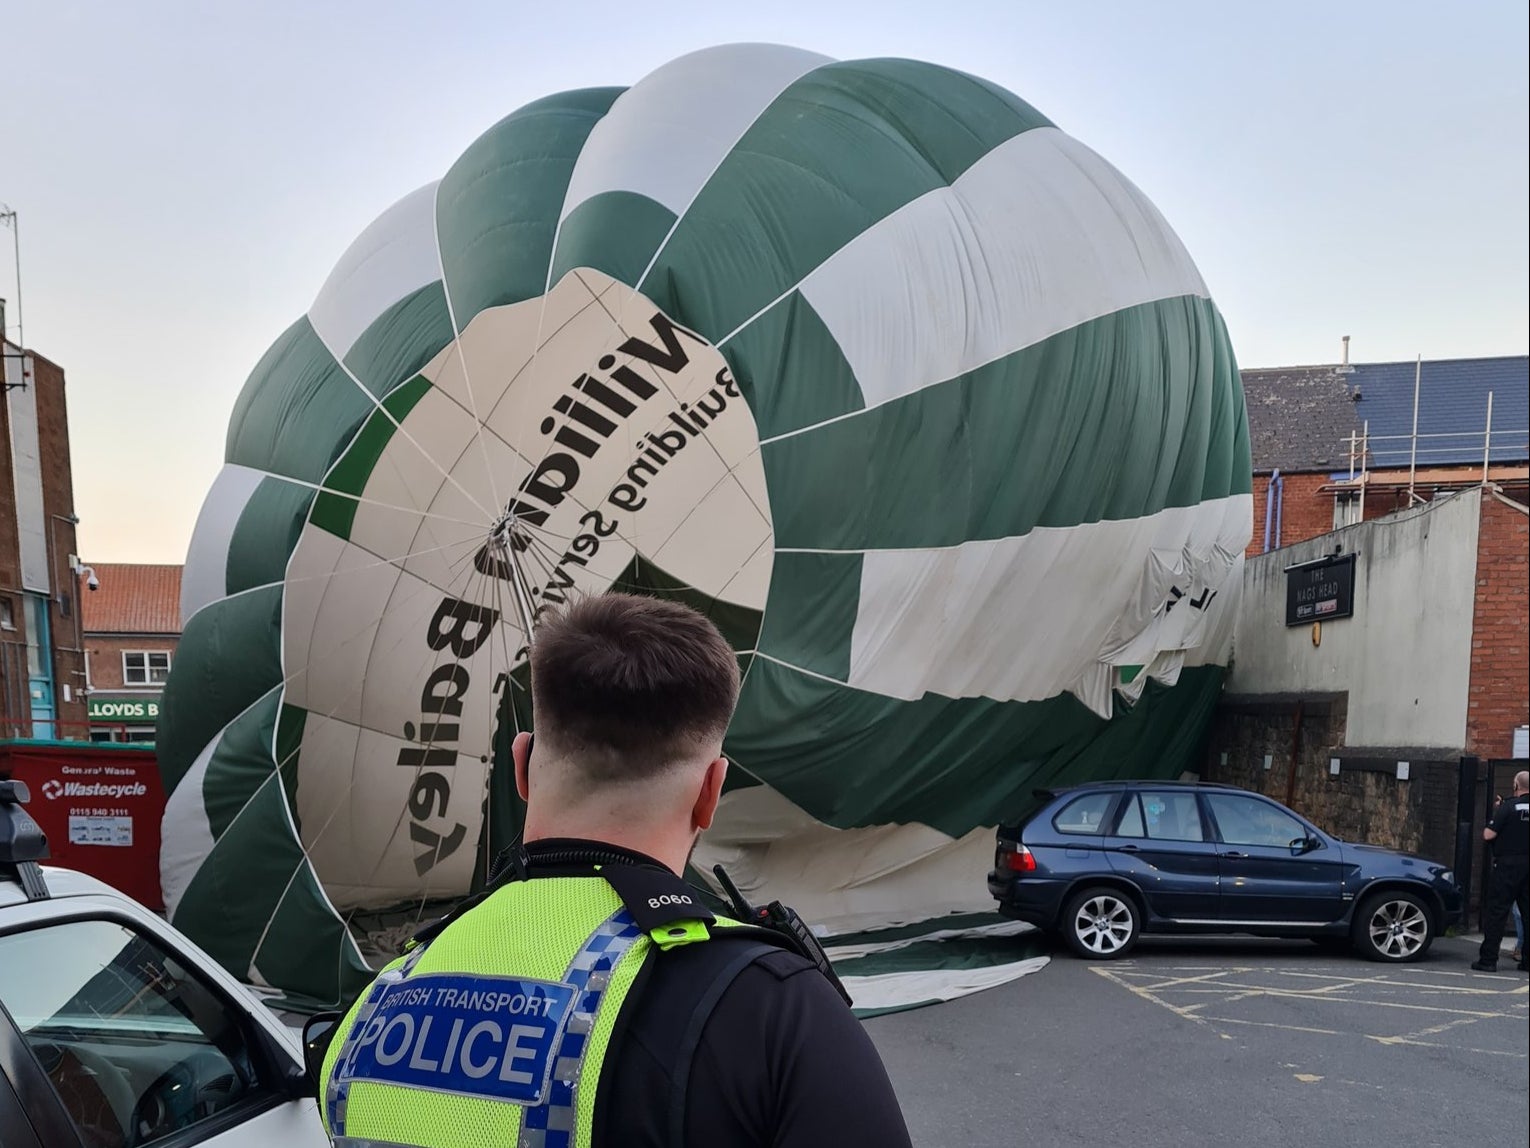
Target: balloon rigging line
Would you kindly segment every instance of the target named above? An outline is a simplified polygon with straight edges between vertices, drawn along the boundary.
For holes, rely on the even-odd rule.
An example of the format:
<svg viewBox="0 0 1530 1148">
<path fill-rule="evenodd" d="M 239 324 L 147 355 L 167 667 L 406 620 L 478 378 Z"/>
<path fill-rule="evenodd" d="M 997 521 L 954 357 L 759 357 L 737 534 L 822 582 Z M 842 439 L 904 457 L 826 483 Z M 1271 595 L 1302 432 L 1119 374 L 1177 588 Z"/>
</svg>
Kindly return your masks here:
<svg viewBox="0 0 1530 1148">
<path fill-rule="evenodd" d="M 474 436 L 483 454 L 485 469 L 497 505 L 500 501 L 497 488 L 497 484 L 494 480 L 494 469 L 490 461 L 486 442 L 484 437 L 486 433 L 494 433 L 484 422 L 477 410 L 476 394 L 472 386 L 467 358 L 461 345 L 461 328 L 458 322 L 449 292 L 445 292 L 454 333 L 453 346 L 461 367 L 464 385 L 466 390 L 474 428 Z M 401 422 L 393 417 L 391 413 L 362 386 L 349 369 L 345 368 L 347 374 L 357 386 L 373 400 L 374 408 L 384 410 L 386 416 L 395 428 L 403 432 L 404 436 L 437 471 L 441 473 L 443 477 L 479 509 L 483 510 L 476 500 L 457 480 L 452 472 L 445 469 L 426 453 L 417 441 L 408 432 L 403 430 Z M 535 561 L 544 574 L 551 574 L 546 561 L 554 556 L 554 552 L 538 534 L 546 534 L 552 537 L 558 537 L 548 532 L 534 532 L 523 529 L 523 534 L 530 544 L 527 548 L 528 556 Z M 278 906 L 284 901 L 298 873 L 305 864 L 314 872 L 317 881 L 318 869 L 313 862 L 310 850 L 303 842 L 300 835 L 296 831 L 296 824 L 294 818 L 292 827 L 294 831 L 294 838 L 302 856 L 302 860 L 290 876 L 281 896 L 277 902 Z M 422 520 L 421 525 L 416 532 L 417 539 L 419 530 L 423 528 L 425 518 L 438 518 L 446 521 L 450 521 L 447 516 L 428 511 L 408 511 L 398 507 L 390 507 L 378 501 L 351 495 L 343 495 L 338 492 L 334 492 L 337 496 L 353 498 L 358 503 L 365 502 L 377 505 L 400 512 L 419 514 Z M 293 748 L 282 760 L 273 762 L 274 767 L 268 777 L 262 781 L 255 791 L 257 794 L 272 777 L 280 778 L 283 772 L 301 749 L 301 744 Z M 737 482 L 734 472 L 738 468 L 729 466 L 714 442 L 712 442 L 710 436 L 701 436 L 707 439 L 707 444 L 724 468 L 725 472 L 722 478 L 708 491 L 708 495 L 720 485 L 731 477 Z M 533 370 L 543 343 L 541 334 L 545 319 L 547 296 L 545 291 L 539 316 L 538 339 L 533 348 L 533 353 L 530 361 L 525 369 Z M 492 681 L 492 673 L 494 650 L 494 638 L 497 637 L 504 650 L 506 661 L 506 671 L 507 682 L 514 682 L 508 672 L 513 660 L 509 653 L 507 636 L 503 632 L 490 638 L 490 668 Z M 334 716 L 365 688 L 365 677 L 358 686 L 344 697 L 340 701 L 326 717 L 327 720 L 334 720 Z M 343 805 L 338 803 L 325 822 L 312 836 L 312 840 L 316 843 L 326 835 L 335 818 L 339 815 Z M 503 607 L 503 588 L 499 585 L 500 579 L 496 578 L 488 578 L 494 594 L 496 603 L 500 608 L 498 612 L 500 618 L 504 618 Z M 385 848 L 395 840 L 404 820 L 404 813 L 408 803 L 404 804 L 388 836 Z M 517 559 L 508 554 L 509 545 L 514 543 L 506 543 L 504 547 L 513 564 L 513 570 L 519 580 L 516 588 L 518 595 L 526 589 L 522 580 L 524 576 L 521 572 L 517 563 Z M 619 331 L 622 329 L 621 322 L 600 296 L 596 295 L 594 301 L 599 303 L 610 319 L 616 324 Z M 701 503 L 698 502 L 666 539 L 666 543 L 689 521 L 700 508 Z M 427 891 L 422 890 L 421 897 L 416 913 L 416 920 L 423 916 L 424 908 L 431 898 Z M 270 925 L 274 919 L 274 913 L 272 918 L 268 919 L 267 925 L 255 947 L 254 953 L 256 958 L 269 932 Z M 352 909 L 347 913 L 342 922 L 348 934 L 352 923 L 359 910 L 359 906 Z M 523 631 L 535 623 L 528 621 L 528 611 L 524 608 L 529 606 L 529 602 L 523 600 L 520 604 L 522 608 L 522 627 Z M 655 377 L 655 381 L 659 382 L 671 399 L 678 403 L 679 399 L 666 380 Z M 446 549 L 451 545 L 468 545 L 473 540 L 463 540 L 457 543 L 450 543 L 431 548 L 420 553 L 430 553 Z M 739 482 L 740 488 L 756 511 L 768 523 L 769 519 L 765 517 L 746 488 Z M 478 570 L 475 565 L 473 572 L 468 574 L 468 587 L 471 591 L 475 576 L 488 577 L 483 572 Z M 530 461 L 523 454 L 496 434 L 493 436 L 500 441 L 514 453 L 521 457 L 523 461 Z M 519 733 L 519 716 L 513 703 L 507 702 L 513 719 Z M 359 755 L 353 755 L 352 762 L 352 786 L 356 779 L 355 774 Z M 280 687 L 284 692 L 289 681 L 297 677 L 296 673 L 292 675 L 285 675 Z M 398 562 L 379 558 L 379 562 L 373 565 L 388 564 L 398 566 Z M 729 581 L 729 585 L 747 564 L 747 560 L 736 570 L 733 577 Z M 431 740 L 427 744 L 427 749 L 433 747 L 436 732 L 432 731 Z M 314 667 L 310 663 L 299 673 L 310 673 Z M 465 559 L 460 559 L 452 567 L 455 576 L 457 569 Z M 439 234 L 437 234 L 437 246 L 438 262 L 440 259 L 440 253 Z M 570 499 L 580 508 L 589 511 L 576 499 Z M 401 635 L 394 648 L 403 641 L 407 635 Z M 283 799 L 285 804 L 287 800 L 287 795 L 283 786 Z M 438 661 L 443 651 L 437 651 L 435 660 Z M 501 630 L 501 624 L 496 623 L 492 629 Z M 498 723 L 498 715 L 496 715 L 490 726 Z M 629 427 L 628 435 L 630 441 L 634 435 Z M 416 767 L 417 777 L 424 766 Z M 473 526 L 477 524 L 463 522 L 458 524 Z M 366 632 L 364 627 L 356 636 L 357 637 Z M 375 654 L 375 649 L 369 657 L 369 664 Z M 490 828 L 486 816 L 485 830 Z M 632 299 L 640 296 L 633 296 L 628 298 L 628 306 Z M 551 256 L 549 266 L 549 281 L 551 273 Z M 402 566 L 399 566 L 400 574 L 405 572 Z M 546 457 L 546 448 L 544 448 L 543 461 Z M 443 285 L 445 281 L 444 268 L 443 268 Z M 490 748 L 492 753 L 492 733 Z M 455 585 L 456 577 L 451 581 Z M 374 643 L 376 635 L 377 631 L 374 631 Z M 360 731 L 367 727 L 358 727 Z M 629 450 L 632 445 L 629 440 Z M 433 666 L 433 671 L 439 667 Z M 396 593 L 397 581 L 394 588 Z M 756 554 L 760 547 L 756 547 Z M 244 806 L 248 807 L 249 801 Z M 492 807 L 492 802 L 487 803 Z M 492 776 L 492 768 L 489 775 Z M 636 553 L 635 544 L 633 548 Z M 253 801 L 253 794 L 250 800 Z M 291 812 L 289 808 L 289 817 Z"/>
<path fill-rule="evenodd" d="M 385 405 L 384 401 L 387 396 L 379 397 L 373 394 L 359 379 L 351 369 L 329 344 L 310 320 L 308 324 L 332 359 L 352 382 L 372 404 L 374 413 L 381 412 L 393 426 L 400 433 L 411 443 L 425 460 L 437 469 L 446 480 L 457 486 L 460 492 L 482 513 L 489 515 L 490 511 L 478 503 L 468 491 L 457 483 L 454 477 L 436 462 Z M 363 420 L 340 456 L 342 459 L 364 430 L 367 420 Z M 401 380 L 388 394 L 408 380 Z M 464 376 L 466 379 L 466 369 L 464 365 Z M 471 388 L 469 384 L 469 394 L 471 399 Z M 499 503 L 496 495 L 494 502 Z"/>
<path fill-rule="evenodd" d="M 351 923 L 360 907 L 349 910 L 343 917 L 337 907 L 332 904 L 318 876 L 319 868 L 313 861 L 310 847 L 304 843 L 297 827 L 296 820 L 288 802 L 285 785 L 282 789 L 283 800 L 292 832 L 292 838 L 302 857 L 285 887 L 289 889 L 296 874 L 306 864 L 314 873 L 316 885 L 336 920 L 343 925 L 348 936 Z M 253 804 L 266 785 L 274 778 L 279 778 L 302 749 L 301 742 L 280 760 L 274 750 L 274 741 L 276 733 L 276 723 L 273 727 L 272 763 L 273 767 L 246 799 L 224 829 L 209 856 L 216 850 L 243 815 Z M 286 675 L 281 681 L 266 691 L 249 707 L 229 723 L 230 726 L 262 700 L 278 691 L 285 692 L 290 683 L 299 677 L 310 673 L 315 668 L 311 659 L 302 669 Z M 330 721 L 365 689 L 366 681 L 365 677 L 326 714 L 320 715 L 322 720 Z M 312 832 L 311 839 L 316 844 L 328 831 L 334 820 L 345 807 L 343 802 L 337 804 L 322 826 Z M 374 623 L 370 621 L 335 648 L 335 653 L 341 653 L 351 642 L 365 634 Z M 384 853 L 396 838 L 403 819 L 404 812 L 408 807 L 405 802 L 384 846 Z M 390 657 L 410 635 L 406 630 L 383 656 Z M 351 765 L 351 789 L 356 788 L 356 771 L 359 755 L 353 754 Z M 391 736 L 387 731 L 377 730 L 358 724 L 358 743 L 360 739 L 360 732 L 373 732 Z M 436 651 L 433 659 L 432 672 L 439 667 L 438 663 L 445 648 L 441 651 Z M 273 909 L 272 918 L 268 918 L 266 929 L 262 934 L 262 942 L 277 911 Z M 434 747 L 435 734 L 433 730 L 430 741 L 426 743 L 427 750 Z M 253 964 L 259 952 L 258 943 L 251 957 Z M 424 766 L 416 767 L 415 774 L 416 780 Z M 221 737 L 229 727 L 225 726 L 217 737 Z M 447 588 L 444 592 L 450 594 L 455 586 Z M 442 591 L 440 587 L 430 586 L 433 590 Z M 282 902 L 279 898 L 276 903 L 277 910 Z M 471 577 L 470 573 L 468 589 L 471 589 Z M 305 711 L 305 722 L 310 711 Z M 278 712 L 277 723 L 281 720 Z M 454 898 L 458 894 L 448 894 Z M 354 948 L 354 938 L 350 941 Z"/>
<path fill-rule="evenodd" d="M 284 589 L 320 580 L 327 580 L 342 576 L 334 570 L 325 572 L 286 578 L 249 587 L 210 601 L 195 610 L 190 617 L 195 617 L 208 608 L 244 596 L 277 588 Z M 346 575 L 372 570 L 384 565 L 396 565 L 414 558 L 427 556 L 459 546 L 472 546 L 472 540 L 461 540 L 419 550 L 394 558 L 383 558 L 357 543 L 346 543 L 378 560 L 347 568 Z M 459 558 L 457 565 L 465 560 Z M 426 579 L 420 580 L 430 585 Z"/>
<path fill-rule="evenodd" d="M 671 227 L 657 246 L 634 289 L 640 291 L 673 238 L 729 158 L 735 155 L 740 143 L 784 94 L 789 89 L 820 68 L 834 62 L 826 57 L 820 57 L 823 62 L 803 72 L 779 91 L 763 106 L 759 107 L 747 124 L 727 147 L 721 150 L 715 163 L 704 179 L 698 184 L 683 208 L 678 211 Z"/>
<path fill-rule="evenodd" d="M 474 578 L 483 576 L 475 567 L 462 571 L 460 576 L 466 575 L 466 582 L 463 588 L 465 595 L 458 595 L 455 580 L 444 592 L 461 601 L 471 601 L 476 603 L 477 598 L 471 594 Z M 397 838 L 409 808 L 407 799 L 401 805 L 393 826 L 388 832 L 382 848 L 382 852 L 385 856 L 389 849 Z M 363 907 L 358 905 L 348 910 L 342 921 L 348 933 L 357 914 L 363 911 Z M 431 670 L 432 674 L 440 667 L 441 658 L 449 647 L 449 643 L 433 653 Z M 318 832 L 321 835 L 328 830 L 329 826 L 344 807 L 344 802 L 337 804 L 335 809 Z M 490 763 L 489 773 L 492 774 L 492 763 L 493 745 L 492 740 L 493 722 L 491 719 L 487 754 L 480 754 L 480 757 L 487 757 Z M 356 787 L 356 771 L 359 761 L 359 754 L 352 757 L 351 770 L 351 788 Z M 433 727 L 430 737 L 424 744 L 426 754 L 434 748 L 437 732 Z M 444 900 L 458 899 L 466 893 L 443 892 L 437 899 Z M 414 768 L 412 780 L 416 782 L 426 768 L 423 764 Z M 427 889 L 421 888 L 421 906 L 432 900 Z M 344 701 L 349 701 L 357 691 L 353 691 Z M 402 903 L 409 904 L 414 900 L 410 897 Z M 399 638 L 400 644 L 408 635 L 407 633 Z M 320 838 L 317 834 L 313 839 L 316 844 Z M 357 690 L 364 688 L 365 680 Z M 391 650 L 387 652 L 390 656 L 395 651 Z M 458 757 L 463 756 L 459 750 Z"/>
<path fill-rule="evenodd" d="M 477 521 L 457 518 L 435 511 L 397 505 L 361 495 L 325 486 L 322 482 L 317 483 L 255 467 L 240 466 L 244 469 L 253 471 L 267 478 L 344 500 L 409 515 L 418 515 L 477 529 L 483 529 L 484 520 Z M 485 520 L 492 519 L 492 515 L 484 510 Z M 477 503 L 468 496 L 477 508 Z"/>
<path fill-rule="evenodd" d="M 552 249 L 550 253 L 544 292 L 540 298 L 537 331 L 530 358 L 515 372 L 495 405 L 495 410 L 523 374 L 530 372 L 532 383 L 536 379 L 535 367 L 543 347 L 593 306 L 600 306 L 610 318 L 610 310 L 605 307 L 601 294 L 592 289 L 584 279 L 575 272 L 576 279 L 589 295 L 589 300 L 579 308 L 545 340 L 543 336 L 548 299 L 551 289 L 551 276 L 558 235 L 555 231 Z M 546 460 L 552 449 L 553 442 L 544 443 L 540 457 L 534 465 L 528 456 L 512 446 L 496 433 L 495 437 L 518 455 L 531 469 L 529 473 L 534 474 Z M 589 513 L 595 509 L 571 494 L 563 495 L 582 511 Z M 626 429 L 630 454 L 633 433 L 629 425 Z M 614 289 L 618 282 L 613 280 L 613 286 L 607 287 L 606 292 Z M 618 332 L 623 333 L 618 322 Z M 560 219 L 558 230 L 562 231 Z"/>
<path fill-rule="evenodd" d="M 489 695 L 491 701 L 487 753 L 483 756 L 489 768 L 485 771 L 484 801 L 486 810 L 492 803 L 489 784 L 493 774 L 494 732 L 498 719 L 497 709 L 492 700 L 495 695 L 492 687 L 495 682 L 493 662 L 494 646 L 492 631 L 488 641 L 488 670 L 491 687 Z M 498 578 L 490 577 L 476 566 L 468 573 L 463 600 L 478 604 L 482 599 L 476 584 L 477 578 L 485 578 L 492 589 L 498 606 Z M 416 926 L 423 919 L 425 908 L 432 900 L 427 889 L 421 887 L 419 900 L 413 911 Z M 388 839 L 388 846 L 392 845 L 404 821 L 404 811 L 408 806 L 407 801 L 401 810 Z M 426 753 L 434 747 L 435 729 L 426 745 Z M 488 827 L 487 811 L 480 833 L 486 834 Z M 500 629 L 499 619 L 504 617 L 499 612 L 493 630 Z M 415 778 L 419 778 L 425 766 L 416 767 Z M 476 857 L 479 847 L 475 841 L 471 849 Z"/>
<path fill-rule="evenodd" d="M 471 571 L 462 569 L 467 560 L 465 555 L 452 565 L 454 576 L 444 592 L 451 593 L 455 591 L 458 577 L 466 575 L 467 584 L 464 588 L 469 591 L 468 600 L 477 601 L 477 597 L 471 593 L 476 578 L 484 578 L 489 582 L 495 597 L 500 620 L 505 618 L 503 596 L 504 588 L 500 586 L 501 579 L 491 577 L 474 567 Z M 301 854 L 301 859 L 289 877 L 282 895 L 276 902 L 278 906 L 283 902 L 298 874 L 305 865 L 314 873 L 316 882 L 322 890 L 322 883 L 318 879 L 319 868 L 313 860 L 312 851 L 297 831 L 295 817 L 292 821 L 293 839 Z M 507 628 L 501 620 L 492 627 L 497 633 L 490 637 L 490 675 L 493 682 L 494 645 L 496 638 L 501 647 L 507 669 L 507 686 L 525 690 L 508 671 L 515 661 L 509 650 Z M 254 791 L 236 816 L 235 821 L 254 800 L 272 778 L 279 778 L 302 749 L 300 744 L 279 760 L 273 762 L 273 769 Z M 426 907 L 434 900 L 457 900 L 466 893 L 446 893 L 434 898 L 423 889 L 413 915 L 416 923 L 423 918 Z M 342 803 L 337 803 L 325 822 L 310 834 L 310 838 L 315 845 L 327 835 L 334 821 L 345 807 Z M 326 715 L 322 715 L 325 720 L 335 720 L 335 716 L 359 694 L 364 691 L 366 683 L 364 678 L 356 687 L 345 695 Z M 336 907 L 330 905 L 331 909 L 344 928 L 353 947 L 355 943 L 350 931 L 356 917 L 362 910 L 361 906 L 353 907 L 342 916 Z M 542 551 L 551 554 L 542 540 L 533 536 L 532 540 L 537 549 L 528 549 L 528 556 L 546 571 L 546 566 Z M 405 803 L 388 835 L 383 852 L 396 840 L 404 820 Z M 267 696 L 276 689 L 283 689 L 301 674 L 311 673 L 315 667 L 311 661 L 303 670 L 284 676 L 283 681 L 262 697 Z M 259 953 L 274 919 L 273 912 L 254 949 L 252 964 L 257 963 Z M 507 697 L 505 704 L 509 710 L 516 732 L 520 732 L 518 712 L 513 702 L 509 702 Z M 390 657 L 408 636 L 406 631 L 383 656 Z M 363 635 L 370 626 L 370 622 L 337 649 L 337 654 L 352 640 Z M 359 755 L 352 755 L 352 788 L 356 783 L 356 769 L 359 763 Z M 498 725 L 502 715 L 496 713 L 491 720 L 491 728 Z M 433 660 L 432 671 L 436 669 L 443 650 L 438 652 Z M 427 750 L 434 747 L 435 736 L 434 731 L 426 744 Z M 486 813 L 485 832 L 492 832 L 492 823 Z M 370 565 L 397 564 L 397 561 L 381 560 Z M 421 553 L 427 553 L 446 549 L 451 543 Z M 489 748 L 491 756 L 493 751 L 493 735 L 491 731 Z M 285 805 L 288 799 L 284 785 L 282 796 Z M 416 779 L 423 769 L 421 765 L 415 769 Z M 492 809 L 492 800 L 486 800 L 486 809 Z M 358 725 L 358 731 L 366 731 L 368 727 Z M 752 772 L 740 765 L 741 769 L 753 776 Z M 375 660 L 375 650 L 368 661 Z M 488 776 L 492 779 L 493 771 L 491 766 Z M 387 731 L 374 731 L 388 736 Z M 333 573 L 325 577 L 340 577 Z M 492 782 L 488 797 L 492 797 Z M 432 585 L 432 589 L 439 590 L 443 589 Z"/>
<path fill-rule="evenodd" d="M 760 552 L 773 541 L 773 533 L 768 533 L 755 548 L 736 569 L 714 597 L 721 600 L 729 589 Z"/>
<path fill-rule="evenodd" d="M 435 242 L 437 261 L 441 274 L 442 292 L 446 302 L 449 320 L 453 331 L 452 346 L 461 367 L 463 382 L 468 396 L 476 437 L 480 447 L 495 506 L 505 505 L 499 495 L 492 465 L 484 438 L 484 426 L 478 415 L 476 399 L 471 381 L 467 358 L 461 344 L 462 328 L 458 320 L 444 264 L 439 225 L 439 194 L 440 186 L 438 182 L 434 194 L 432 218 L 432 232 Z"/>
<path fill-rule="evenodd" d="M 710 435 L 704 432 L 697 437 L 707 444 L 727 474 L 731 474 L 735 468 L 730 467 Z M 681 400 L 672 387 L 669 380 L 663 377 L 656 371 L 650 368 L 649 374 L 651 378 L 658 382 L 674 403 L 679 404 Z M 768 511 L 761 509 L 755 502 L 753 497 L 744 485 L 740 483 L 740 489 L 762 519 L 768 524 L 771 520 Z M 620 330 L 621 320 L 606 307 L 603 299 L 598 301 L 612 321 L 617 324 Z M 740 398 L 739 402 L 749 413 L 750 420 L 753 421 L 753 413 L 749 409 L 747 402 Z M 647 298 L 642 296 L 634 294 L 628 298 L 624 306 L 630 305 L 633 298 Z M 690 512 L 699 509 L 700 503 Z M 731 365 L 727 364 L 731 374 Z"/>
</svg>

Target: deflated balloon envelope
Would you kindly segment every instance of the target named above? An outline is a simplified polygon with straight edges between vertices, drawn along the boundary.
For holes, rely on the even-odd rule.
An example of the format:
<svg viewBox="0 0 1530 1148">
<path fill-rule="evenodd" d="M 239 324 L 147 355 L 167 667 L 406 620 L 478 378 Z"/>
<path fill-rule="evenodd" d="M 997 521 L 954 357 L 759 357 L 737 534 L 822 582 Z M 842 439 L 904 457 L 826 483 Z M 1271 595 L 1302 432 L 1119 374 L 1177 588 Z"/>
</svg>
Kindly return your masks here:
<svg viewBox="0 0 1530 1148">
<path fill-rule="evenodd" d="M 480 137 L 438 181 L 403 198 L 355 240 L 313 302 L 255 366 L 230 418 L 225 467 L 208 493 L 187 558 L 182 646 L 166 693 L 158 746 L 169 789 L 161 870 L 171 918 L 237 974 L 311 1000 L 338 1000 L 368 976 L 358 923 L 413 919 L 473 889 L 519 822 L 504 748 L 529 719 L 522 628 L 510 586 L 512 546 L 539 609 L 612 587 L 676 597 L 707 610 L 738 650 L 746 681 L 729 741 L 732 787 L 698 860 L 726 860 L 747 890 L 764 887 L 835 932 L 990 907 L 983 881 L 995 823 L 1024 811 L 1038 786 L 1110 776 L 1175 776 L 1193 762 L 1222 674 L 1252 511 L 1242 390 L 1224 324 L 1188 254 L 1153 205 L 1115 169 L 1019 98 L 984 80 L 914 60 L 834 61 L 796 49 L 746 44 L 682 56 L 633 85 L 554 94 L 511 113 Z"/>
</svg>

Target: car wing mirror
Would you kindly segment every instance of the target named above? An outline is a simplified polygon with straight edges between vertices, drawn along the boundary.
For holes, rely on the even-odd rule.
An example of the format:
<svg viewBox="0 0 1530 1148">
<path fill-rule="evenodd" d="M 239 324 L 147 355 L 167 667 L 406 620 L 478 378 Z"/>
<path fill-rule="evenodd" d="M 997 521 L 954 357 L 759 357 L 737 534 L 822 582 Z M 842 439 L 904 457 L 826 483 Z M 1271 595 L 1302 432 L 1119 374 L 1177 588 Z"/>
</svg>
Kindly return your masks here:
<svg viewBox="0 0 1530 1148">
<path fill-rule="evenodd" d="M 1292 840 L 1290 844 L 1291 853 L 1296 857 L 1315 850 L 1320 847 L 1321 843 L 1317 838 L 1308 836 Z"/>
<path fill-rule="evenodd" d="M 302 1039 L 305 1076 L 310 1096 L 318 1097 L 322 1067 L 330 1045 L 343 1019 L 343 1014 L 334 1010 L 315 1014 L 307 1019 L 303 1027 Z"/>
</svg>

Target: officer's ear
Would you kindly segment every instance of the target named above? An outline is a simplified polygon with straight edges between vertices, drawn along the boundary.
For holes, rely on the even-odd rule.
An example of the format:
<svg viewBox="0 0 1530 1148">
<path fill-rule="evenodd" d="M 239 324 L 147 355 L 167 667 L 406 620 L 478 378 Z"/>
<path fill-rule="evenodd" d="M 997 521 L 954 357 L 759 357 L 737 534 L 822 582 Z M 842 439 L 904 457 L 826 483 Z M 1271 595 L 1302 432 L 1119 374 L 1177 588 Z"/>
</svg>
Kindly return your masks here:
<svg viewBox="0 0 1530 1148">
<path fill-rule="evenodd" d="M 719 757 L 709 764 L 692 811 L 693 828 L 703 831 L 710 828 L 722 791 L 728 765 L 726 757 Z"/>
<path fill-rule="evenodd" d="M 514 766 L 516 789 L 523 802 L 529 800 L 529 761 L 532 744 L 532 733 L 523 731 L 517 734 L 513 740 L 511 749 Z"/>
</svg>

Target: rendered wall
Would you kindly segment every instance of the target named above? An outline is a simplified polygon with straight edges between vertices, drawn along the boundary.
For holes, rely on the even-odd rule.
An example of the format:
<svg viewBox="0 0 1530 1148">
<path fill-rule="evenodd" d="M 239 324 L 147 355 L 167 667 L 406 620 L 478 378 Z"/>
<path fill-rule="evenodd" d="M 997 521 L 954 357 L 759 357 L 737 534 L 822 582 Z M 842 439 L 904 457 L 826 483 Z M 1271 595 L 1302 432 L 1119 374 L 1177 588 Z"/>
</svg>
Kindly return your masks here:
<svg viewBox="0 0 1530 1148">
<path fill-rule="evenodd" d="M 1238 697 L 1348 694 L 1346 747 L 1425 747 L 1460 752 L 1466 747 L 1481 494 L 1472 490 L 1418 508 L 1357 525 L 1248 560 L 1244 574 L 1244 593 L 1227 692 Z M 1354 617 L 1324 623 L 1316 647 L 1311 626 L 1285 627 L 1286 567 L 1330 554 L 1338 546 L 1356 555 Z"/>
</svg>

